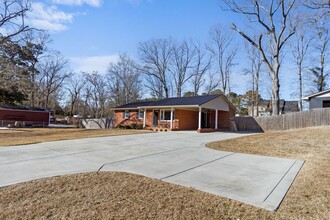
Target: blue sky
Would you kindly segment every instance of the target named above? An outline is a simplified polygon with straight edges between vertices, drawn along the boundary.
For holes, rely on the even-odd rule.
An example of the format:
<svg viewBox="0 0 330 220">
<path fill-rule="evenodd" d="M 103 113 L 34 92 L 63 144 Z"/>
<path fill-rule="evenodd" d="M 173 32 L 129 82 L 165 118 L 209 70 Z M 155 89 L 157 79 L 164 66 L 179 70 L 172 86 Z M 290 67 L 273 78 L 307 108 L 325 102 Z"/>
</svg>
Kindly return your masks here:
<svg viewBox="0 0 330 220">
<path fill-rule="evenodd" d="M 137 46 L 139 42 L 149 40 L 153 38 L 164 38 L 171 37 L 176 40 L 190 39 L 199 41 L 207 44 L 209 37 L 209 29 L 218 24 L 228 26 L 233 22 L 241 24 L 240 18 L 230 12 L 226 12 L 221 9 L 219 0 L 102 0 L 33 0 L 32 12 L 29 16 L 29 25 L 48 30 L 53 41 L 51 47 L 59 51 L 71 61 L 71 67 L 74 72 L 87 71 L 95 71 L 104 72 L 111 61 L 115 62 L 119 53 L 126 52 L 133 57 L 137 56 Z M 251 80 L 241 74 L 243 66 L 239 66 L 233 73 L 233 91 L 243 93 L 249 86 Z M 281 85 L 281 98 L 290 99 L 290 85 L 291 79 L 286 79 Z M 269 91 L 265 88 L 263 92 L 264 98 L 269 98 Z M 244 56 L 242 52 L 237 58 L 237 62 L 244 60 Z M 242 45 L 238 47 L 244 48 L 243 41 L 238 41 Z"/>
</svg>

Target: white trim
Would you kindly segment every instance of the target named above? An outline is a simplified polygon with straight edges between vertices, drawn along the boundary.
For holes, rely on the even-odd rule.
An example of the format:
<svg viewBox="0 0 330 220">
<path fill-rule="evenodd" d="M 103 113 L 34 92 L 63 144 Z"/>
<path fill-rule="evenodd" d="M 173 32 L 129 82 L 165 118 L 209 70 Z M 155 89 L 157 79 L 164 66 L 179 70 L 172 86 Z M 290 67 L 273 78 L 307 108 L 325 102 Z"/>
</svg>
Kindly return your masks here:
<svg viewBox="0 0 330 220">
<path fill-rule="evenodd" d="M 218 109 L 216 109 L 215 112 L 215 129 L 218 129 Z"/>
<path fill-rule="evenodd" d="M 171 109 L 159 109 L 160 116 L 159 119 L 161 121 L 170 121 L 171 119 L 171 115 L 169 120 L 163 119 L 162 120 L 162 116 L 165 116 L 165 111 L 170 111 L 172 115 Z"/>
<path fill-rule="evenodd" d="M 202 111 L 202 109 L 200 106 L 199 108 L 199 114 L 198 123 L 198 127 L 199 131 L 201 128 L 201 120 L 202 116 L 201 118 Z"/>
<path fill-rule="evenodd" d="M 118 109 L 118 111 L 127 110 L 137 110 L 140 108 L 135 107 L 137 108 L 113 108 L 109 110 L 117 111 Z"/>
<path fill-rule="evenodd" d="M 147 127 L 146 126 L 146 109 L 144 109 L 144 113 L 143 124 L 143 128 Z"/>
<path fill-rule="evenodd" d="M 321 95 L 325 94 L 330 93 L 330 89 L 326 90 L 316 93 L 310 95 L 302 98 L 303 99 L 301 100 L 310 101 L 310 99 L 321 96 Z"/>
<path fill-rule="evenodd" d="M 123 118 L 126 119 L 130 119 L 130 111 L 131 110 L 127 109 L 125 111 L 124 109 Z M 128 112 L 128 117 L 126 116 L 126 112 Z"/>
<path fill-rule="evenodd" d="M 142 108 L 145 109 L 143 108 L 150 109 L 157 109 L 164 108 L 162 109 L 178 108 L 197 108 L 200 106 L 198 105 L 174 105 L 172 106 L 141 106 L 137 107 L 138 109 Z"/>
<path fill-rule="evenodd" d="M 143 117 L 140 117 L 140 112 L 144 112 L 142 113 L 145 114 L 144 110 L 140 109 L 139 108 L 137 113 L 138 115 L 137 119 L 144 119 L 144 114 Z"/>
<path fill-rule="evenodd" d="M 170 129 L 173 129 L 173 106 L 171 109 L 170 122 Z"/>
</svg>

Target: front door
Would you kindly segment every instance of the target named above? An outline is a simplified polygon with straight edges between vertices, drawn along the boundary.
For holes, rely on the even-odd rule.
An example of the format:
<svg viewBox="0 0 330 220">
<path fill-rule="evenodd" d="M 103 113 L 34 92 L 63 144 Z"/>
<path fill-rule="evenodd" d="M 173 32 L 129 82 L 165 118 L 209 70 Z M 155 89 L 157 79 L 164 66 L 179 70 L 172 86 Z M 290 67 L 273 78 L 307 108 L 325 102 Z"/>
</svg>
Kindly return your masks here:
<svg viewBox="0 0 330 220">
<path fill-rule="evenodd" d="M 159 126 L 158 125 L 159 111 L 158 110 L 154 110 L 153 113 L 153 126 L 155 127 Z"/>
</svg>

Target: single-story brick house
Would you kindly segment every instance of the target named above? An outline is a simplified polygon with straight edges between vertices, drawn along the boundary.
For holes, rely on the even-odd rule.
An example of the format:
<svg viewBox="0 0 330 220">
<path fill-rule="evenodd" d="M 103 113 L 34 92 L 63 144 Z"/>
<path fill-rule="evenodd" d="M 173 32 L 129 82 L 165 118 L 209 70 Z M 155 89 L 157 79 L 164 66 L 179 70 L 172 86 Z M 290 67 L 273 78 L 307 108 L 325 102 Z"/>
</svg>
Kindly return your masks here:
<svg viewBox="0 0 330 220">
<path fill-rule="evenodd" d="M 125 126 L 135 124 L 142 125 L 143 129 L 162 130 L 196 130 L 199 132 L 217 130 L 230 130 L 231 124 L 231 118 L 235 116 L 236 108 L 224 95 L 207 95 L 205 96 L 184 97 L 174 98 L 168 98 L 156 101 L 128 103 L 114 108 L 115 116 L 114 115 L 115 122 L 114 127 Z"/>
<path fill-rule="evenodd" d="M 47 126 L 50 122 L 51 118 L 54 114 L 55 113 L 51 110 L 44 108 L 35 107 L 27 106 L 0 106 L 0 126 L 6 126 L 10 124 L 15 124 L 16 122 L 20 122 L 25 124 L 27 126 Z"/>
<path fill-rule="evenodd" d="M 330 106 L 330 89 L 316 93 L 312 94 L 306 97 L 302 98 L 305 101 L 309 102 L 309 109 L 322 108 L 329 108 Z"/>
</svg>

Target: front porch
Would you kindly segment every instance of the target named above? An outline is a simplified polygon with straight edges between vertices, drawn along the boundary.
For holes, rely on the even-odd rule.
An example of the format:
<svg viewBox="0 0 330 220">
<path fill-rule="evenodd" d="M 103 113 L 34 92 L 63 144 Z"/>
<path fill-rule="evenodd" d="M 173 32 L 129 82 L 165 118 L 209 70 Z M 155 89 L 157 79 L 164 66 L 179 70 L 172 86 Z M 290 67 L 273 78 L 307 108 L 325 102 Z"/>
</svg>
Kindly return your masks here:
<svg viewBox="0 0 330 220">
<path fill-rule="evenodd" d="M 164 108 L 154 109 L 144 109 L 144 116 L 143 125 L 144 129 L 156 131 L 164 131 L 187 130 L 195 130 L 200 133 L 209 132 L 229 130 L 229 121 L 230 115 L 229 111 L 225 111 L 216 109 L 204 108 L 200 107 L 194 108 L 174 108 L 168 109 Z"/>
</svg>

